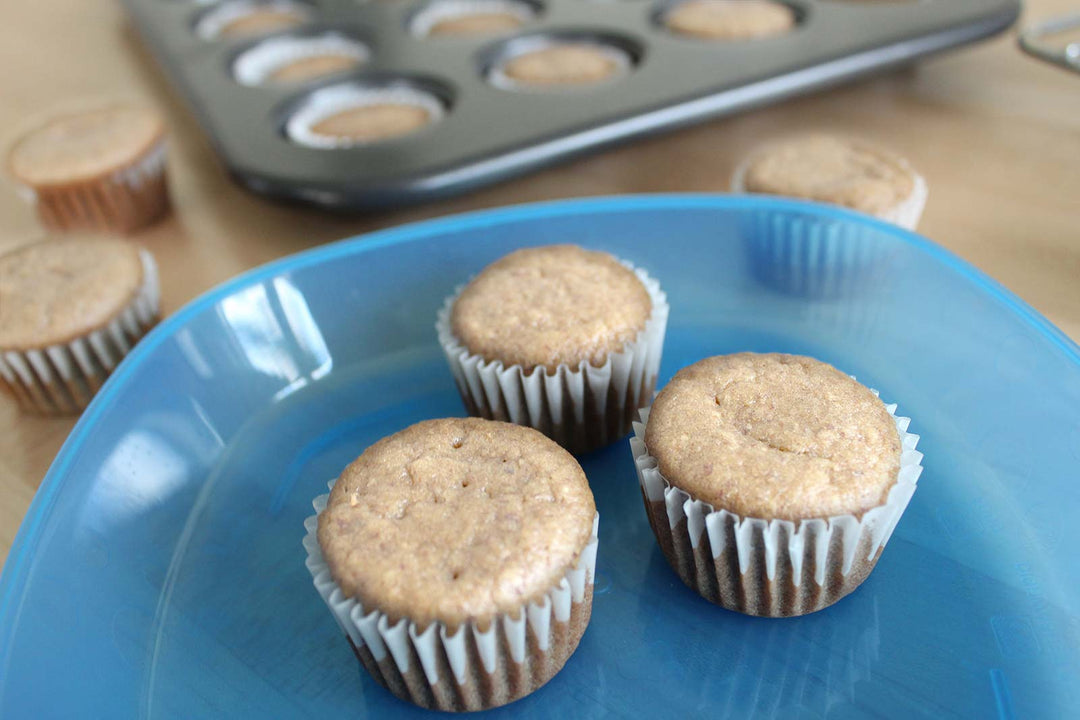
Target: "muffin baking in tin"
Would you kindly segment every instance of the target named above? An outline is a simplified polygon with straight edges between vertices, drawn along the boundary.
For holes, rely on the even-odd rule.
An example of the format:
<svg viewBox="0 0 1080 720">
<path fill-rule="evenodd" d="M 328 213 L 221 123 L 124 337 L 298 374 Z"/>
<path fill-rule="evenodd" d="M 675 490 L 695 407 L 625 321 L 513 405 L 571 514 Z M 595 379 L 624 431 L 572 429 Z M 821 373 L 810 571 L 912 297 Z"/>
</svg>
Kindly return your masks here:
<svg viewBox="0 0 1080 720">
<path fill-rule="evenodd" d="M 286 35 L 268 38 L 241 53 L 233 63 L 233 75 L 239 83 L 250 86 L 269 85 L 284 85 L 316 81 L 339 74 L 358 70 L 367 62 L 371 54 L 370 48 L 364 43 L 345 34 L 333 31 L 326 31 L 313 35 Z"/>
<path fill-rule="evenodd" d="M 538 5 L 522 0 L 435 0 L 415 12 L 409 22 L 409 31 L 419 38 L 474 38 L 514 33 L 539 15 Z"/>
</svg>

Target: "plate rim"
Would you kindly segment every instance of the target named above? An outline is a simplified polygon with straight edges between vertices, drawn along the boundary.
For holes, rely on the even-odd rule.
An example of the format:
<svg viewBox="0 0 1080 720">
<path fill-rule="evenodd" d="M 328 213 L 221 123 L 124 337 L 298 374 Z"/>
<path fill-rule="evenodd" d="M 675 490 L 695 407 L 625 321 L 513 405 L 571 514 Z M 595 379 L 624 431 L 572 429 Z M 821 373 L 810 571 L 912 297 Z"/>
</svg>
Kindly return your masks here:
<svg viewBox="0 0 1080 720">
<path fill-rule="evenodd" d="M 1080 346 L 1038 311 L 988 274 L 930 239 L 877 218 L 842 207 L 777 196 L 710 193 L 669 193 L 663 194 L 619 195 L 549 200 L 477 210 L 413 222 L 356 235 L 286 255 L 243 272 L 197 295 L 159 323 L 119 364 L 79 418 L 47 470 L 16 533 L 0 576 L 0 678 L 4 678 L 13 654 L 11 641 L 25 600 L 28 561 L 33 557 L 54 499 L 70 474 L 70 465 L 92 429 L 113 402 L 130 375 L 164 342 L 201 312 L 238 291 L 275 276 L 383 248 L 422 240 L 438 234 L 465 231 L 506 223 L 577 214 L 598 214 L 622 211 L 751 210 L 807 214 L 834 220 L 860 223 L 883 232 L 927 254 L 970 281 L 1038 331 L 1062 351 L 1071 362 L 1080 368 Z M 0 701 L 6 693 L 0 680 Z"/>
</svg>

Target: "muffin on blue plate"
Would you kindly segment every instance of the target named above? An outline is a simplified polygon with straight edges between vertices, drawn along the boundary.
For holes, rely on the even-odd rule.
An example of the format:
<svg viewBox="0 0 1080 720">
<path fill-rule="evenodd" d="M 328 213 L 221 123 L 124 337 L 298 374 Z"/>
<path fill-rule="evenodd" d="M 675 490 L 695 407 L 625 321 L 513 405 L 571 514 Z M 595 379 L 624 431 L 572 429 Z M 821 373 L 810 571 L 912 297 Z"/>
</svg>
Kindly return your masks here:
<svg viewBox="0 0 1080 720">
<path fill-rule="evenodd" d="M 444 304 L 435 327 L 469 414 L 532 426 L 576 453 L 601 447 L 627 434 L 637 409 L 648 403 L 655 388 L 669 308 L 658 283 L 641 270 L 604 252 L 586 250 L 570 244 L 520 249 L 489 265 Z"/>
<path fill-rule="evenodd" d="M 914 449 L 919 437 L 907 432 L 909 419 L 895 416 L 896 405 L 885 405 L 874 392 L 825 362 L 795 355 L 744 353 L 707 358 L 681 370 L 641 415 L 631 446 L 650 523 L 666 558 L 684 582 L 712 602 L 743 613 L 772 617 L 801 615 L 827 607 L 857 588 L 873 569 L 916 488 L 923 456 Z"/>
<path fill-rule="evenodd" d="M 358 658 L 374 679 L 399 697 L 427 708 L 451 711 L 479 710 L 506 704 L 536 690 L 559 671 L 576 648 L 590 619 L 599 516 L 585 474 L 571 455 L 534 429 L 475 418 L 421 421 L 368 447 L 314 503 L 318 515 L 306 521 L 307 564 L 318 590 L 350 642 Z"/>
</svg>

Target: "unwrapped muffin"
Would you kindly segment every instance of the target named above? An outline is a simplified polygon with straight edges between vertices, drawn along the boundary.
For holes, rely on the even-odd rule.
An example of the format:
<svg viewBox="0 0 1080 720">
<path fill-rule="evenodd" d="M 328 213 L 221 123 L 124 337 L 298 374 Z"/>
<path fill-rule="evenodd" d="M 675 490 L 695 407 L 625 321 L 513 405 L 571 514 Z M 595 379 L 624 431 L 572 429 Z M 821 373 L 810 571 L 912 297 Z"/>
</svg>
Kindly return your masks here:
<svg viewBox="0 0 1080 720">
<path fill-rule="evenodd" d="M 590 618 L 598 517 L 585 475 L 571 455 L 536 431 L 506 423 L 468 418 L 423 421 L 375 443 L 343 471 L 327 495 L 314 501 L 318 515 L 307 521 L 308 566 L 320 593 L 345 632 L 358 658 L 373 678 L 397 696 L 427 708 L 453 711 L 478 710 L 502 705 L 535 691 L 559 671 L 577 646 Z"/>
<path fill-rule="evenodd" d="M 751 615 L 778 616 L 802 615 L 826 607 L 853 591 L 870 574 L 916 487 L 922 455 L 914 449 L 919 436 L 907 433 L 908 419 L 895 417 L 895 406 L 885 406 L 873 392 L 831 366 L 811 358 L 790 355 L 742 353 L 705 359 L 680 371 L 642 414 L 631 444 L 650 523 L 668 561 L 686 584 L 714 603 Z"/>
</svg>

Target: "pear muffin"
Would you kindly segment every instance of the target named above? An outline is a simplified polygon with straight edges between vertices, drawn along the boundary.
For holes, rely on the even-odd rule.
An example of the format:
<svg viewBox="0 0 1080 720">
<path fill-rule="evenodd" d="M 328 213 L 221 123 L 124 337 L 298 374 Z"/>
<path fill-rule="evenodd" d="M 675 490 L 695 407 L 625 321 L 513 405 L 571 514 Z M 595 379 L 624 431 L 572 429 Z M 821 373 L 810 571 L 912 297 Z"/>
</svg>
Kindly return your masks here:
<svg viewBox="0 0 1080 720">
<path fill-rule="evenodd" d="M 410 31 L 419 37 L 441 38 L 474 37 L 512 33 L 520 29 L 537 15 L 533 6 L 520 0 L 439 0 L 430 4 L 415 15 L 410 23 Z"/>
<path fill-rule="evenodd" d="M 440 121 L 445 113 L 443 100 L 420 88 L 402 84 L 383 86 L 346 82 L 317 89 L 286 122 L 286 134 L 293 142 L 310 147 L 326 149 L 337 149 L 391 142 L 422 131 Z"/>
<path fill-rule="evenodd" d="M 597 520 L 596 509 L 585 475 L 571 455 L 534 429 L 475 418 L 422 421 L 375 443 L 341 473 L 309 531 L 309 561 L 316 583 L 330 581 L 334 590 L 320 589 L 345 627 L 355 630 L 354 650 L 376 680 L 402 698 L 428 708 L 447 710 L 478 710 L 505 704 L 536 690 L 560 670 L 580 640 L 590 617 Z M 398 651 L 415 653 L 420 662 L 397 664 Z"/>
<path fill-rule="evenodd" d="M 54 231 L 100 231 L 131 233 L 152 223 L 165 215 L 169 208 L 165 170 L 165 123 L 155 111 L 142 107 L 115 105 L 57 116 L 26 133 L 13 144 L 7 158 L 8 172 L 27 200 L 33 203 L 43 226 Z"/>
<path fill-rule="evenodd" d="M 624 436 L 638 407 L 648 402 L 655 385 L 668 311 L 667 301 L 658 284 L 645 273 L 608 254 L 571 245 L 554 245 L 517 250 L 487 266 L 444 306 L 436 328 L 469 414 L 533 426 L 577 453 L 596 448 Z"/>
<path fill-rule="evenodd" d="M 907 425 L 869 389 L 825 362 L 796 355 L 743 353 L 709 358 L 682 369 L 659 394 L 637 430 L 633 447 L 650 521 L 665 555 L 684 581 L 713 602 L 748 614 L 778 616 L 797 615 L 820 609 L 850 593 L 869 575 L 915 487 L 921 456 L 913 451 L 915 437 L 906 432 Z"/>
<path fill-rule="evenodd" d="M 755 151 L 738 167 L 732 181 L 732 191 L 781 195 L 838 205 L 873 215 L 909 229 L 916 228 L 927 198 L 926 182 L 905 159 L 890 151 L 865 141 L 819 133 L 788 138 L 766 145 Z"/>
<path fill-rule="evenodd" d="M 796 15 L 790 6 L 774 0 L 687 0 L 673 5 L 662 17 L 664 26 L 673 33 L 704 40 L 717 41 L 742 41 L 781 35 L 789 32 L 796 26 Z"/>
<path fill-rule="evenodd" d="M 0 256 L 0 389 L 15 399 L 22 409 L 43 414 L 76 413 L 84 409 L 115 367 L 156 322 L 160 311 L 156 266 L 149 252 L 129 243 L 115 239 L 73 238 L 35 242 Z"/>
<path fill-rule="evenodd" d="M 569 90 L 597 85 L 613 80 L 629 71 L 633 63 L 629 55 L 621 48 L 589 39 L 550 39 L 538 38 L 534 42 L 524 43 L 515 51 L 495 65 L 488 74 L 489 81 L 497 87 L 509 90 L 539 90 L 548 91 Z"/>
</svg>

